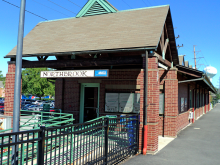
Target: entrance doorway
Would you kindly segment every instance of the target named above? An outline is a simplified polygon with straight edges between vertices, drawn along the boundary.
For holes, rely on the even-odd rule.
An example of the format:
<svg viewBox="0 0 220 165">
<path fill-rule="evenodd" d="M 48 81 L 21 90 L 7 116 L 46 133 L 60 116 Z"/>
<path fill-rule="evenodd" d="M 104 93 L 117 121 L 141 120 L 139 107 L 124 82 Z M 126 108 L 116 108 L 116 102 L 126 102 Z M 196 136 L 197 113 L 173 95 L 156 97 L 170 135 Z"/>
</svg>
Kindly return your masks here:
<svg viewBox="0 0 220 165">
<path fill-rule="evenodd" d="M 82 123 L 96 118 L 99 117 L 99 98 L 100 84 L 98 83 L 82 83 L 81 85 L 81 89 L 80 106 L 80 123 Z"/>
</svg>

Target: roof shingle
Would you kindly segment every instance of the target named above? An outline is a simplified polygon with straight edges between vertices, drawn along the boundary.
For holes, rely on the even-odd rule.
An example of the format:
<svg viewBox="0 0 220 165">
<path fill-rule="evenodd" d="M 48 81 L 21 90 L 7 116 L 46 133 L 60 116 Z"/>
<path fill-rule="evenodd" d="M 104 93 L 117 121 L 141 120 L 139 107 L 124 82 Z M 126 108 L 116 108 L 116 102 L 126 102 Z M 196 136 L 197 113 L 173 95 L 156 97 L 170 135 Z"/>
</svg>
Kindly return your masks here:
<svg viewBox="0 0 220 165">
<path fill-rule="evenodd" d="M 132 10 L 94 16 L 78 18 L 72 18 L 60 20 L 49 21 L 40 23 L 33 29 L 27 35 L 24 39 L 23 50 L 23 55 L 31 55 L 52 53 L 69 52 L 91 51 L 96 50 L 106 50 L 126 48 L 157 47 L 166 17 L 169 10 L 169 6 L 167 5 L 163 6 L 151 8 L 147 8 L 136 10 Z M 6 57 L 9 55 L 16 55 L 16 47 L 11 50 Z"/>
</svg>

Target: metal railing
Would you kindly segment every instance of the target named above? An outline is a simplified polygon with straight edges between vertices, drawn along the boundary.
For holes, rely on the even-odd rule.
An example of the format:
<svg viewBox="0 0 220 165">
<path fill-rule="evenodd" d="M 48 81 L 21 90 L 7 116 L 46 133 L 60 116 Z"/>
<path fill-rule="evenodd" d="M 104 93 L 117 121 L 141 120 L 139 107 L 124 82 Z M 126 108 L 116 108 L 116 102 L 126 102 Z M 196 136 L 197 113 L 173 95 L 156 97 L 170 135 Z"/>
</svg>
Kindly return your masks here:
<svg viewBox="0 0 220 165">
<path fill-rule="evenodd" d="M 12 152 L 12 147 L 16 146 L 17 153 L 16 157 L 18 157 L 17 162 L 22 165 L 27 164 L 35 164 L 39 165 L 48 164 L 72 164 L 76 165 L 89 164 L 116 164 L 131 155 L 136 153 L 138 149 L 138 128 L 139 126 L 138 115 L 131 116 L 127 116 L 115 118 L 100 117 L 92 121 L 80 124 L 74 124 L 66 126 L 52 127 L 47 128 L 42 125 L 39 129 L 14 133 L 0 134 L 0 164 L 11 164 Z M 13 144 L 11 140 L 12 136 L 16 136 L 17 141 Z"/>
<path fill-rule="evenodd" d="M 34 129 L 38 129 L 42 126 L 49 127 L 59 126 L 63 125 L 72 124 L 75 119 L 73 118 L 73 114 L 63 113 L 62 112 L 60 109 L 46 109 L 38 111 L 20 110 L 21 114 L 20 115 L 20 125 L 19 127 L 20 131 L 24 131 Z M 12 131 L 12 128 L 4 130 L 0 130 L 0 134 L 3 133 L 7 133 Z"/>
</svg>

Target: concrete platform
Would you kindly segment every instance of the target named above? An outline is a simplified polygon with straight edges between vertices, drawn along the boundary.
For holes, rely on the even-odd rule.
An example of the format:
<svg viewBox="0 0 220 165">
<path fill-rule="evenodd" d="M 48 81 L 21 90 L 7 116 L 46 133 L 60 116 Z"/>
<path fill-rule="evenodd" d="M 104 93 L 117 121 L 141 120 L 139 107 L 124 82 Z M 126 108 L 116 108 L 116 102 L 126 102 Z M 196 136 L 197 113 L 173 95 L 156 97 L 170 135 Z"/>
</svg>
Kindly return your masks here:
<svg viewBox="0 0 220 165">
<path fill-rule="evenodd" d="M 154 154 L 156 154 L 171 142 L 176 138 L 165 137 L 159 136 L 158 139 L 158 151 Z"/>
<path fill-rule="evenodd" d="M 138 155 L 134 156 L 123 163 L 125 165 L 162 165 L 160 164 L 167 165 L 220 165 L 220 139 L 219 141 L 220 133 L 220 104 L 216 104 L 218 105 L 211 111 L 201 117 L 194 123 L 190 125 L 180 132 L 177 137 L 173 141 L 172 139 L 166 139 L 161 138 L 159 142 L 160 143 L 167 147 L 162 148 L 163 145 L 159 144 L 159 148 L 161 147 L 160 151 L 155 155 Z M 172 141 L 168 144 L 169 140 Z"/>
</svg>

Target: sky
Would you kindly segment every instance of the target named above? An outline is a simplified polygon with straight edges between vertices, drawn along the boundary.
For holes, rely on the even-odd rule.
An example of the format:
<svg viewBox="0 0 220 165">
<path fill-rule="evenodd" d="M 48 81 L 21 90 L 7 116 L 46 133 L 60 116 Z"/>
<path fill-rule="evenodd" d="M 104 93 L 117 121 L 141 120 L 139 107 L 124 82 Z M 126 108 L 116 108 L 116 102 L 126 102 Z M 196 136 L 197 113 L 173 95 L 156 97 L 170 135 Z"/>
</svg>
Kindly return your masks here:
<svg viewBox="0 0 220 165">
<path fill-rule="evenodd" d="M 189 61 L 189 64 L 194 66 L 194 59 L 193 45 L 196 45 L 197 68 L 202 71 L 205 67 L 210 65 L 216 68 L 218 72 L 216 76 L 213 78 L 212 82 L 215 87 L 219 87 L 220 81 L 220 58 L 218 48 L 220 48 L 220 0 L 108 0 L 112 5 L 120 11 L 138 8 L 166 5 L 170 5 L 175 35 L 180 37 L 176 39 L 177 45 L 183 46 L 178 49 L 178 55 L 185 55 L 185 60 Z M 24 36 L 25 36 L 40 22 L 48 20 L 60 19 L 72 17 L 75 17 L 82 7 L 86 4 L 87 0 L 26 0 L 26 11 L 25 17 Z M 0 0 L 0 20 L 1 24 L 0 29 L 0 71 L 2 71 L 4 76 L 6 75 L 8 67 L 7 62 L 9 59 L 4 58 L 17 44 L 17 40 L 19 16 L 20 8 L 16 8 L 20 6 L 20 0 Z M 36 56 L 35 58 L 31 60 L 37 60 Z"/>
</svg>

